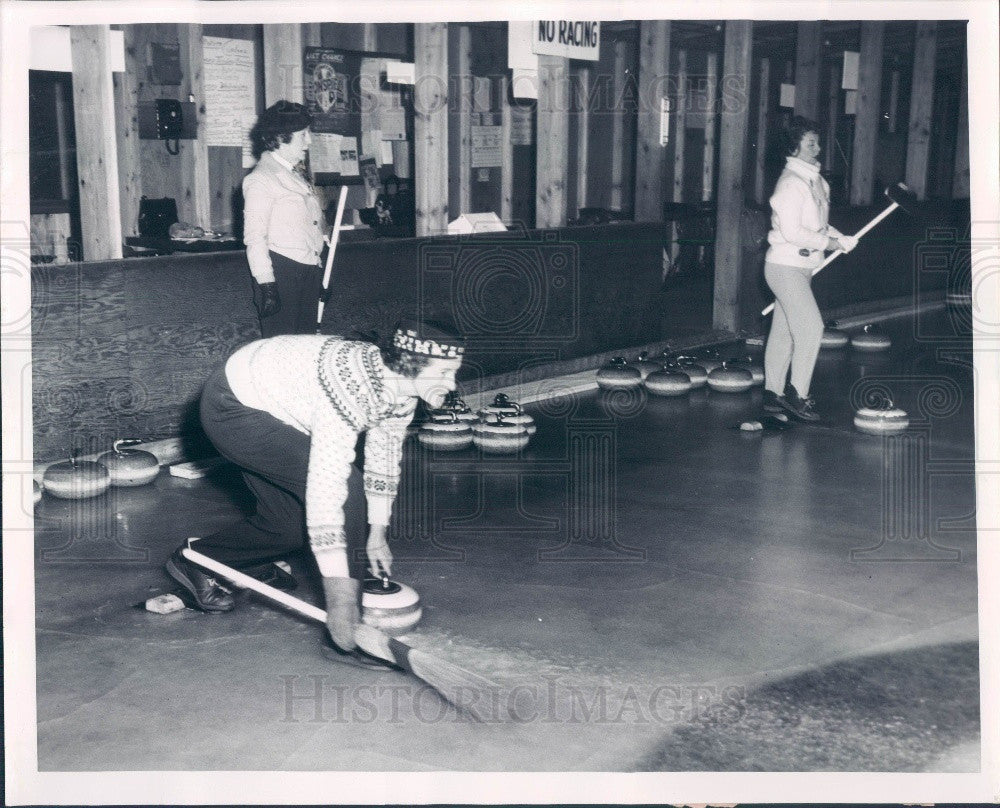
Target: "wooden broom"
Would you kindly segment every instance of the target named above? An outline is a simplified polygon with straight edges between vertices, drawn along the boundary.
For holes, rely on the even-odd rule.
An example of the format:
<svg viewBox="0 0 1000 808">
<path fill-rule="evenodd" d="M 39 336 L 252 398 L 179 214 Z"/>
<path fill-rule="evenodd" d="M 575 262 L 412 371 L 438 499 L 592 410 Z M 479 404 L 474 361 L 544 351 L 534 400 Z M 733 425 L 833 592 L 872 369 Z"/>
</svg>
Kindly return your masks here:
<svg viewBox="0 0 1000 808">
<path fill-rule="evenodd" d="M 433 688 L 452 705 L 481 722 L 506 720 L 501 710 L 500 689 L 498 685 L 479 675 L 406 644 L 368 625 L 360 624 L 355 631 L 355 640 L 360 648 L 369 654 L 402 668 Z M 188 560 L 244 588 L 249 589 L 303 616 L 325 625 L 327 619 L 325 611 L 221 563 L 186 546 L 182 552 Z"/>
</svg>

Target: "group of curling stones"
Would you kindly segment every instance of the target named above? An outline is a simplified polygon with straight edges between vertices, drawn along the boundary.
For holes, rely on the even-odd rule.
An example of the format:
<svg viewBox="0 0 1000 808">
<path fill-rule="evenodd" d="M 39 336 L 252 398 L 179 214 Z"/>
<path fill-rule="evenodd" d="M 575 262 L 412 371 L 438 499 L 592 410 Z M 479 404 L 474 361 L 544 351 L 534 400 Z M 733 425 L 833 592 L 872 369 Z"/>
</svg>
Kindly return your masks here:
<svg viewBox="0 0 1000 808">
<path fill-rule="evenodd" d="M 43 491 L 57 498 L 79 500 L 98 496 L 106 492 L 109 487 L 135 487 L 151 483 L 159 474 L 159 461 L 152 453 L 130 447 L 141 442 L 137 440 L 115 440 L 111 451 L 105 452 L 92 461 L 78 459 L 78 452 L 74 451 L 69 460 L 51 464 L 44 471 L 41 484 L 33 480 L 33 496 L 35 505 L 42 499 Z"/>
<path fill-rule="evenodd" d="M 706 349 L 694 355 L 674 354 L 667 351 L 657 358 L 650 358 L 646 351 L 631 361 L 617 356 L 596 372 L 599 389 L 611 391 L 644 387 L 651 395 L 667 397 L 684 396 L 692 390 L 706 387 L 717 393 L 746 393 L 756 386 L 762 386 L 765 380 L 763 366 L 750 357 L 722 359 L 716 349 Z M 887 398 L 879 407 L 862 407 L 855 412 L 854 425 L 859 432 L 872 435 L 896 434 L 907 429 L 909 424 L 908 414 Z M 891 341 L 889 337 L 870 324 L 852 336 L 832 322 L 825 327 L 821 345 L 824 350 L 838 350 L 850 345 L 855 351 L 866 353 L 886 352 L 891 348 Z M 763 432 L 764 424 L 760 421 L 745 421 L 738 426 L 745 432 Z M 769 419 L 782 421 L 776 425 L 779 429 L 788 424 L 787 416 L 779 415 Z"/>
<path fill-rule="evenodd" d="M 514 454 L 525 448 L 536 431 L 535 419 L 523 411 L 522 407 L 503 393 L 498 393 L 491 404 L 474 413 L 456 392 L 448 395 L 440 408 L 429 410 L 428 418 L 417 430 L 417 439 L 421 445 L 437 451 L 458 451 L 474 445 L 487 454 Z"/>
</svg>

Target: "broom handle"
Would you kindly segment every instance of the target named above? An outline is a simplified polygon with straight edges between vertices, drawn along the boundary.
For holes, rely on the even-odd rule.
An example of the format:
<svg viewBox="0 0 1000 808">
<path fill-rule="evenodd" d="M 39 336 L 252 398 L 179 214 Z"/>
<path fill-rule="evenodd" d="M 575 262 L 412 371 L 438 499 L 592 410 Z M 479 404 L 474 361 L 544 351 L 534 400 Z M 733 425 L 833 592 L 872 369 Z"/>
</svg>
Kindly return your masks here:
<svg viewBox="0 0 1000 808">
<path fill-rule="evenodd" d="M 889 206 L 858 231 L 857 231 L 854 238 L 860 239 L 895 210 L 899 206 L 897 202 L 892 202 Z M 839 256 L 845 253 L 841 250 L 836 250 L 825 259 L 822 264 L 812 271 L 812 276 L 818 273 Z M 774 308 L 775 304 L 772 301 L 761 313 L 762 316 L 767 316 Z"/>
<path fill-rule="evenodd" d="M 326 612 L 313 605 L 292 596 L 283 591 L 270 586 L 237 570 L 233 569 L 186 546 L 181 552 L 186 558 L 199 566 L 211 571 L 222 577 L 243 587 L 254 591 L 285 606 L 291 610 L 301 615 L 321 623 L 325 623 L 327 616 Z"/>
<path fill-rule="evenodd" d="M 337 211 L 326 262 L 322 285 L 324 293 L 318 303 L 317 324 L 317 330 L 322 321 L 325 304 L 324 299 L 326 290 L 330 281 L 334 257 L 339 239 L 348 190 L 346 185 L 341 185 Z"/>
</svg>

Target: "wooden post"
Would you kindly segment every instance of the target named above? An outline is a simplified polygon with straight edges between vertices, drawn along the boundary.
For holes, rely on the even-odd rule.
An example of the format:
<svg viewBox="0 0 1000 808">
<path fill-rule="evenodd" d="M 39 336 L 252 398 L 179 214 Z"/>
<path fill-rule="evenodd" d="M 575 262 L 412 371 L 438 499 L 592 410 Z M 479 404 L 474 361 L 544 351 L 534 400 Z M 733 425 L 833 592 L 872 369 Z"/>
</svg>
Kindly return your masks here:
<svg viewBox="0 0 1000 808">
<path fill-rule="evenodd" d="M 609 206 L 612 210 L 621 211 L 623 203 L 623 192 L 625 148 L 624 133 L 626 112 L 622 105 L 627 77 L 626 71 L 625 42 L 617 40 L 614 45 L 613 79 L 614 95 L 612 115 L 612 129 L 610 161 L 610 179 Z"/>
<path fill-rule="evenodd" d="M 706 79 L 707 84 L 704 139 L 702 182 L 702 201 L 711 201 L 713 194 L 716 135 L 718 69 L 717 64 L 717 54 L 712 52 L 707 54 Z"/>
<path fill-rule="evenodd" d="M 414 27 L 415 86 L 414 91 L 414 121 L 416 232 L 417 237 L 446 233 L 449 218 L 448 201 L 448 32 L 448 23 L 416 23 Z"/>
<path fill-rule="evenodd" d="M 759 83 L 760 91 L 758 99 L 757 114 L 754 198 L 758 204 L 763 204 L 767 198 L 765 186 L 765 163 L 768 140 L 768 121 L 770 98 L 770 58 L 764 57 L 760 61 Z"/>
<path fill-rule="evenodd" d="M 797 32 L 796 64 L 795 71 L 795 96 L 794 113 L 816 121 L 819 108 L 820 67 L 822 60 L 822 26 L 820 22 L 799 22 Z"/>
<path fill-rule="evenodd" d="M 505 74 L 500 76 L 501 141 L 501 204 L 500 217 L 503 222 L 509 226 L 512 220 L 513 212 L 514 163 L 513 156 L 513 145 L 511 141 L 513 124 L 512 120 L 513 116 L 509 96 L 510 79 Z"/>
<path fill-rule="evenodd" d="M 113 73 L 115 101 L 116 136 L 118 159 L 119 197 L 123 238 L 138 235 L 139 204 L 142 194 L 142 180 L 138 126 L 138 89 L 140 65 L 139 53 L 135 41 L 135 25 L 122 26 L 124 42 L 124 71 Z"/>
<path fill-rule="evenodd" d="M 662 221 L 664 196 L 663 185 L 666 162 L 666 147 L 660 144 L 661 99 L 668 97 L 667 80 L 669 69 L 670 21 L 655 20 L 640 22 L 639 85 L 639 107 L 637 119 L 637 143 L 634 215 L 636 221 Z"/>
<path fill-rule="evenodd" d="M 577 123 L 576 130 L 577 138 L 576 161 L 576 209 L 587 207 L 589 155 L 589 142 L 590 110 L 589 103 L 592 72 L 590 66 L 582 66 L 577 72 L 577 81 L 575 87 L 577 98 Z"/>
<path fill-rule="evenodd" d="M 472 59 L 472 28 L 466 24 L 452 24 L 448 32 L 448 82 L 449 120 L 448 134 L 449 196 L 449 217 L 453 219 L 464 213 L 471 212 L 472 161 L 471 146 L 471 121 L 474 87 L 471 65 Z"/>
<path fill-rule="evenodd" d="M 676 203 L 684 202 L 685 143 L 686 145 L 686 117 L 689 101 L 686 50 L 680 49 L 677 54 L 677 91 L 675 109 L 672 115 L 674 127 L 672 201 Z M 675 221 L 672 225 L 672 236 L 671 263 L 676 264 L 679 254 L 679 228 Z"/>
<path fill-rule="evenodd" d="M 568 58 L 552 56 L 538 56 L 538 86 L 536 156 L 536 228 L 562 227 L 566 224 L 567 218 L 565 185 L 568 167 L 569 91 L 569 73 Z"/>
<path fill-rule="evenodd" d="M 895 133 L 897 125 L 899 88 L 900 82 L 900 74 L 898 70 L 891 71 L 890 90 L 890 98 L 887 112 L 888 116 L 887 122 L 887 126 L 889 133 Z"/>
<path fill-rule="evenodd" d="M 937 31 L 935 21 L 918 21 L 916 30 L 907 150 L 905 180 L 911 191 L 921 200 L 926 197 L 931 134 L 931 117 L 933 109 Z"/>
<path fill-rule="evenodd" d="M 970 154 L 969 131 L 968 98 L 968 55 L 967 50 L 960 71 L 961 72 L 959 105 L 957 127 L 957 134 L 952 191 L 953 198 L 970 198 Z"/>
<path fill-rule="evenodd" d="M 113 85 L 108 44 L 110 26 L 104 25 L 71 26 L 71 53 L 73 73 L 73 100 L 76 137 L 80 213 L 84 260 L 90 261 L 122 258 L 122 235 Z"/>
<path fill-rule="evenodd" d="M 740 235 L 744 196 L 743 180 L 749 111 L 746 103 L 732 103 L 721 110 L 720 145 L 720 160 L 718 181 L 713 310 L 713 323 L 715 328 L 734 332 L 740 329 L 740 304 L 742 249 Z M 742 97 L 746 97 L 749 81 L 751 64 L 752 22 L 747 20 L 731 20 L 726 22 L 725 35 L 724 72 L 729 87 L 743 87 Z"/>
<path fill-rule="evenodd" d="M 302 55 L 303 42 L 301 25 L 297 23 L 291 24 L 263 24 L 263 50 L 265 107 L 269 107 L 281 99 L 300 103 L 304 102 Z"/>
<path fill-rule="evenodd" d="M 179 26 L 178 30 L 184 86 L 187 96 L 194 98 L 197 119 L 195 140 L 185 141 L 180 156 L 181 170 L 186 186 L 186 194 L 178 202 L 180 220 L 208 229 L 212 228 L 209 177 L 208 151 L 204 121 L 205 110 L 204 101 L 204 91 L 202 25 L 197 24 Z"/>
<path fill-rule="evenodd" d="M 864 206 L 872 204 L 874 189 L 876 151 L 880 121 L 884 23 L 879 21 L 862 21 L 861 26 L 861 42 L 859 60 L 859 71 L 851 172 L 850 201 L 851 205 Z"/>
<path fill-rule="evenodd" d="M 370 53 L 378 51 L 378 28 L 377 24 L 369 23 L 365 23 L 363 29 L 363 50 Z"/>
<path fill-rule="evenodd" d="M 823 144 L 824 170 L 829 171 L 833 170 L 835 154 L 837 147 L 836 139 L 838 118 L 840 114 L 839 106 L 841 65 L 834 63 L 830 65 L 828 90 L 827 131 L 825 140 Z"/>
</svg>

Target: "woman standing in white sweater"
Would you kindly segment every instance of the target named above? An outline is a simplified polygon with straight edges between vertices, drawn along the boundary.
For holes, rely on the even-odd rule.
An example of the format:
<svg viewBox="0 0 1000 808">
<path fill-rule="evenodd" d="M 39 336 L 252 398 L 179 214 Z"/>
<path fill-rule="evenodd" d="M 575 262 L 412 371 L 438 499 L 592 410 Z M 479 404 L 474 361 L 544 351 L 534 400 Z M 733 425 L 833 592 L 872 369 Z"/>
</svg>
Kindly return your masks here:
<svg viewBox="0 0 1000 808">
<path fill-rule="evenodd" d="M 829 224 L 829 186 L 819 173 L 820 147 L 817 124 L 795 115 L 784 133 L 786 148 L 786 164 L 770 200 L 772 210 L 771 229 L 768 235 L 769 248 L 765 257 L 765 278 L 776 298 L 772 322 L 765 353 L 765 378 L 764 409 L 769 412 L 786 411 L 797 418 L 808 421 L 819 421 L 809 389 L 823 334 L 823 321 L 811 287 L 812 271 L 822 263 L 825 251 L 842 250 L 849 253 L 857 244 L 856 238 L 842 234 Z"/>
</svg>

